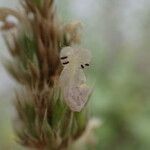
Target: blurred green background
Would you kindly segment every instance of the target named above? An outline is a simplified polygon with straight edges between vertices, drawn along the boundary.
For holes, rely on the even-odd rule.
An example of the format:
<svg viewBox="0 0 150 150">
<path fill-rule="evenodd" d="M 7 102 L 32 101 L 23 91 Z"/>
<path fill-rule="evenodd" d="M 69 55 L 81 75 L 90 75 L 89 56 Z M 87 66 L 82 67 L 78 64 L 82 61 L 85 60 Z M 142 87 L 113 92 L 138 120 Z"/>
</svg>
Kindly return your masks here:
<svg viewBox="0 0 150 150">
<path fill-rule="evenodd" d="M 77 19 L 83 23 L 82 46 L 88 48 L 92 51 L 93 57 L 91 68 L 87 71 L 89 75 L 91 84 L 94 84 L 95 89 L 91 101 L 92 105 L 91 107 L 92 115 L 98 117 L 102 122 L 101 126 L 96 132 L 98 139 L 98 143 L 95 149 L 98 150 L 150 150 L 150 66 L 150 16 L 150 0 L 61 0 L 57 0 L 57 9 L 60 19 L 66 23 Z M 15 137 L 13 133 L 12 124 L 15 112 L 12 105 L 13 89 L 17 85 L 7 74 L 0 63 L 0 150 L 21 150 L 24 149 L 15 144 Z M 9 0 L 0 0 L 0 6 L 6 6 L 15 8 L 19 8 L 16 0 L 11 1 Z M 0 52 L 1 58 L 8 55 L 8 53 L 1 37 L 0 38 Z"/>
</svg>

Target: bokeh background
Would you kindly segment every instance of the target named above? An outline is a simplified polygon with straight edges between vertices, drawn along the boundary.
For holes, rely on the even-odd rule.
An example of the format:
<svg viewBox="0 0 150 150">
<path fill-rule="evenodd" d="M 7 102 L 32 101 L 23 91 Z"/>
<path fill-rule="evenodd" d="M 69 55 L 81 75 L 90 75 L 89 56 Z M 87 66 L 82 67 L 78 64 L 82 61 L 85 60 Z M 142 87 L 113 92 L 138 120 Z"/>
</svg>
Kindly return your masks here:
<svg viewBox="0 0 150 150">
<path fill-rule="evenodd" d="M 57 9 L 60 19 L 66 23 L 77 19 L 83 23 L 82 46 L 91 49 L 93 56 L 92 64 L 88 71 L 89 80 L 94 86 L 94 92 L 91 101 L 91 109 L 92 115 L 100 119 L 102 123 L 101 127 L 96 130 L 97 142 L 97 146 L 93 149 L 98 150 L 150 150 L 150 40 L 150 0 L 57 0 Z M 6 72 L 1 63 L 0 64 L 0 150 L 22 150 L 24 149 L 15 143 L 15 137 L 13 133 L 12 125 L 14 113 L 12 98 L 14 94 L 14 89 L 16 84 Z M 0 7 L 4 6 L 16 8 L 19 8 L 17 0 L 0 0 Z M 8 53 L 3 40 L 0 36 L 0 61 L 5 57 L 8 57 Z"/>
</svg>

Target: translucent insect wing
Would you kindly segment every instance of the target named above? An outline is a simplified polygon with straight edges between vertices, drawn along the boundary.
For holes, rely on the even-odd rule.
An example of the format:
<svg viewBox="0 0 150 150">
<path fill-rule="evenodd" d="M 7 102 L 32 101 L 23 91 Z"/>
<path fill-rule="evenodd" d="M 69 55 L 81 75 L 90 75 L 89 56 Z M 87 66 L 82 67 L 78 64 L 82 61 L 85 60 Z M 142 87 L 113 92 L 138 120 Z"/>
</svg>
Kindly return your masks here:
<svg viewBox="0 0 150 150">
<path fill-rule="evenodd" d="M 89 64 L 91 61 L 91 52 L 87 49 L 78 49 L 77 48 L 76 53 L 78 59 L 78 63 L 84 65 L 85 64 Z"/>
<path fill-rule="evenodd" d="M 83 85 L 76 87 L 70 87 L 69 91 L 66 93 L 65 94 L 65 100 L 67 104 L 70 108 L 73 111 L 80 112 L 85 106 L 88 100 L 90 93 L 91 90 L 84 84 Z"/>
<path fill-rule="evenodd" d="M 86 82 L 86 78 L 84 73 L 82 69 L 72 66 L 74 64 L 69 64 L 65 67 L 64 68 L 62 72 L 61 71 L 60 80 L 60 84 L 62 88 L 65 88 L 67 86 L 71 86 L 69 85 L 75 86 L 83 84 Z"/>
</svg>

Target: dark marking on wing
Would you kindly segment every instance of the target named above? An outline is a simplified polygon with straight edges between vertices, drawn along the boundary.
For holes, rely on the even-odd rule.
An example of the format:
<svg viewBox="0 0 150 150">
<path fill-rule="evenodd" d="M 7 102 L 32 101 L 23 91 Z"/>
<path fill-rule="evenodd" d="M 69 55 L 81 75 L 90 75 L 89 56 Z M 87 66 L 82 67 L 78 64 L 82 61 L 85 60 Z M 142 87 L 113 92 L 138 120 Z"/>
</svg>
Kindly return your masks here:
<svg viewBox="0 0 150 150">
<path fill-rule="evenodd" d="M 91 66 L 89 64 L 85 64 L 87 66 Z"/>
<path fill-rule="evenodd" d="M 68 56 L 64 56 L 64 57 L 59 58 L 63 60 L 68 58 Z"/>
<path fill-rule="evenodd" d="M 65 62 L 64 61 L 63 65 L 69 64 L 69 61 Z"/>
<path fill-rule="evenodd" d="M 84 67 L 85 66 L 81 65 L 81 68 L 84 69 Z"/>
</svg>

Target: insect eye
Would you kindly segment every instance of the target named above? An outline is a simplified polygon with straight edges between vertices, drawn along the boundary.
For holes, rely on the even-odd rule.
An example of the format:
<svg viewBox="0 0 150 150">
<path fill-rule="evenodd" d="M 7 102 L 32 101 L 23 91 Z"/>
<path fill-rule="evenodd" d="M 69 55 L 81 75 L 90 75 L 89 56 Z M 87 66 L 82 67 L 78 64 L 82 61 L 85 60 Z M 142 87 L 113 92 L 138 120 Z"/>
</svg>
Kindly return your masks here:
<svg viewBox="0 0 150 150">
<path fill-rule="evenodd" d="M 81 65 L 81 68 L 84 69 L 84 65 Z"/>
<path fill-rule="evenodd" d="M 88 64 L 88 63 L 84 65 L 86 66 L 91 66 Z"/>
</svg>

